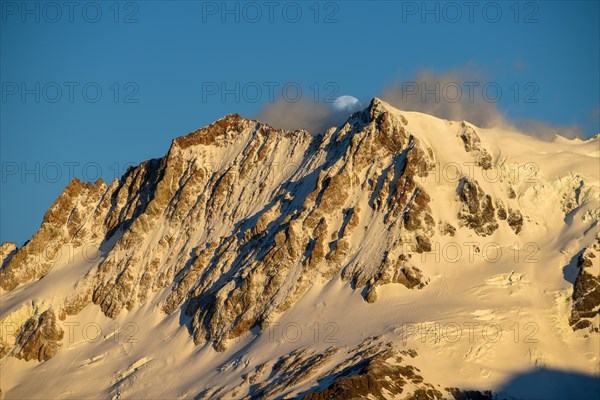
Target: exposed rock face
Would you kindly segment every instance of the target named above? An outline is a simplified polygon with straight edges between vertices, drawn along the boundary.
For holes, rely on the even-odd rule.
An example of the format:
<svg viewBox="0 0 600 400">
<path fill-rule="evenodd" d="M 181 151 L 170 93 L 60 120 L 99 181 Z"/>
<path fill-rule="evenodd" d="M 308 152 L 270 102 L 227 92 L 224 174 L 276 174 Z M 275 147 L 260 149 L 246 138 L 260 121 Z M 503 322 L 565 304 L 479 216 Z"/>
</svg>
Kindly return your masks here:
<svg viewBox="0 0 600 400">
<path fill-rule="evenodd" d="M 500 399 L 499 397 L 494 395 L 491 391 L 486 391 L 480 392 L 482 391 L 468 390 L 462 390 L 458 388 L 446 388 L 445 390 L 449 392 L 453 396 L 455 400 L 491 400 Z"/>
<path fill-rule="evenodd" d="M 354 348 L 343 348 L 331 347 L 322 352 L 316 352 L 306 349 L 299 349 L 280 357 L 274 361 L 258 365 L 253 372 L 244 375 L 241 387 L 249 387 L 249 392 L 244 399 L 283 398 L 300 398 L 308 400 L 329 399 L 385 399 L 389 398 L 416 399 L 443 399 L 443 394 L 432 385 L 426 382 L 419 369 L 409 364 L 409 359 L 418 356 L 415 350 L 397 350 L 391 342 L 384 342 L 378 337 L 370 337 Z M 236 390 L 225 392 L 222 388 L 216 387 L 201 391 L 197 397 L 204 399 L 221 397 L 226 398 L 241 396 Z M 316 379 L 319 384 L 294 396 L 285 395 L 286 391 L 295 386 Z M 239 364 L 234 361 L 222 368 L 234 367 Z"/>
<path fill-rule="evenodd" d="M 368 302 L 376 301 L 376 286 L 393 282 L 417 289 L 427 282 L 420 271 L 409 263 L 411 253 L 430 252 L 435 223 L 429 206 L 430 198 L 415 178 L 426 176 L 433 167 L 433 152 L 407 131 L 405 118 L 398 118 L 375 99 L 365 111 L 353 115 L 344 125 L 315 138 L 305 131 L 287 132 L 233 114 L 188 135 L 174 140 L 166 157 L 142 163 L 108 186 L 102 180 L 93 185 L 73 180 L 49 210 L 38 233 L 0 270 L 0 282 L 5 291 L 44 276 L 52 267 L 62 246 L 68 243 L 76 251 L 84 245 L 95 241 L 105 255 L 97 267 L 90 270 L 66 299 L 61 314 L 74 315 L 93 301 L 109 318 L 142 305 L 155 291 L 168 290 L 162 309 L 168 314 L 181 308 L 192 318 L 191 329 L 197 345 L 210 340 L 219 351 L 225 349 L 227 340 L 248 332 L 253 326 L 265 327 L 275 314 L 286 310 L 316 279 L 330 279 L 342 270 L 342 277 L 364 292 Z M 374 253 L 355 246 L 367 237 L 378 237 L 382 244 Z M 409 250 L 402 250 L 401 244 L 411 243 Z"/>
<path fill-rule="evenodd" d="M 94 184 L 73 180 L 49 209 L 38 232 L 20 250 L 10 244 L 3 245 L 0 285 L 6 292 L 49 274 L 66 245 L 75 253 L 92 244 L 102 255 L 86 272 L 56 311 L 60 318 L 79 313 L 87 304 L 94 303 L 111 319 L 160 297 L 159 308 L 166 314 L 182 311 L 195 344 L 211 343 L 219 352 L 226 349 L 229 341 L 255 328 L 263 329 L 279 314 L 290 308 L 314 282 L 340 277 L 369 303 L 377 302 L 379 286 L 396 283 L 416 291 L 429 283 L 426 267 L 417 264 L 413 256 L 431 252 L 442 236 L 447 240 L 458 234 L 457 229 L 465 227 L 484 237 L 498 230 L 495 203 L 499 214 L 517 234 L 521 231 L 524 217 L 507 195 L 494 202 L 474 178 L 462 178 L 456 192 L 461 206 L 456 216 L 436 214 L 432 188 L 424 183 L 436 168 L 436 155 L 428 138 L 410 133 L 408 120 L 375 98 L 366 110 L 353 114 L 344 124 L 315 137 L 304 131 L 286 132 L 232 113 L 208 126 L 174 140 L 166 156 L 143 162 L 109 185 L 100 180 Z M 475 129 L 463 122 L 457 137 L 450 138 L 478 161 L 477 170 L 495 168 Z M 13 351 L 4 345 L 0 355 Z"/>
<path fill-rule="evenodd" d="M 521 213 L 518 209 L 510 209 L 509 208 L 507 221 L 509 225 L 513 230 L 515 234 L 519 234 L 521 232 L 523 224 L 523 217 Z"/>
<path fill-rule="evenodd" d="M 291 387 L 309 379 L 323 366 L 330 362 L 332 357 L 340 350 L 332 347 L 320 354 L 316 354 L 312 353 L 307 350 L 297 350 L 288 355 L 281 357 L 272 365 L 271 370 L 281 379 L 275 379 L 261 385 L 257 385 L 256 389 L 249 397 L 252 399 L 259 399 L 272 397 L 286 388 Z M 262 373 L 260 366 L 256 374 L 246 377 L 249 381 L 253 381 L 259 378 Z"/>
<path fill-rule="evenodd" d="M 523 215 L 519 209 L 508 208 L 508 212 L 505 206 L 503 201 L 499 199 L 496 199 L 495 206 L 497 213 L 498 220 L 506 221 L 510 227 L 517 235 L 522 231 L 524 220 Z"/>
<path fill-rule="evenodd" d="M 456 228 L 454 226 L 447 222 L 441 222 L 440 220 L 439 226 L 440 234 L 443 235 L 455 236 L 456 232 Z"/>
<path fill-rule="evenodd" d="M 497 199 L 495 203 L 495 205 L 497 212 L 497 216 L 499 220 L 505 221 L 508 217 L 506 209 L 503 202 L 501 200 Z"/>
<path fill-rule="evenodd" d="M 429 384 L 425 383 L 417 368 L 403 363 L 404 359 L 400 354 L 388 347 L 381 350 L 370 351 L 375 354 L 365 356 L 361 355 L 350 359 L 345 364 L 335 369 L 326 379 L 332 381 L 324 389 L 304 395 L 303 399 L 308 400 L 343 399 L 384 399 L 401 395 L 405 398 L 432 399 L 442 399 L 442 393 Z M 406 385 L 418 387 L 412 393 L 407 391 Z"/>
<path fill-rule="evenodd" d="M 63 338 L 64 332 L 57 322 L 55 314 L 52 307 L 38 316 L 31 317 L 25 324 L 16 339 L 17 345 L 15 351 L 15 356 L 27 361 L 36 359 L 41 362 L 50 359 L 58 350 L 61 344 L 60 342 Z"/>
<path fill-rule="evenodd" d="M 593 332 L 599 332 L 598 321 L 600 310 L 600 238 L 597 238 L 596 243 L 584 250 L 579 257 L 577 265 L 579 271 L 574 285 L 572 298 L 573 302 L 573 306 L 570 318 L 570 324 L 574 330 L 589 328 Z"/>
<path fill-rule="evenodd" d="M 81 245 L 86 240 L 102 240 L 105 230 L 101 229 L 101 214 L 111 206 L 107 194 L 108 188 L 102 180 L 98 180 L 95 184 L 83 183 L 75 178 L 66 188 L 46 213 L 40 229 L 27 243 L 12 256 L 7 256 L 3 263 L 0 272 L 0 286 L 6 290 L 11 290 L 20 284 L 39 279 L 47 273 L 60 256 L 61 248 L 68 242 L 76 247 Z"/>
<path fill-rule="evenodd" d="M 99 312 L 119 321 L 150 322 L 148 329 L 140 330 L 140 341 L 150 345 L 141 358 L 137 347 L 121 371 L 117 371 L 103 397 L 141 398 L 155 379 L 176 365 L 201 365 L 201 371 L 181 374 L 182 392 L 168 397 L 227 398 L 366 398 L 436 399 L 491 398 L 491 393 L 430 386 L 422 357 L 445 356 L 462 358 L 463 348 L 445 342 L 420 356 L 411 351 L 401 351 L 398 334 L 402 320 L 438 321 L 441 302 L 458 318 L 486 317 L 468 308 L 475 302 L 461 303 L 463 296 L 484 301 L 489 292 L 518 294 L 508 300 L 517 301 L 536 280 L 516 262 L 510 276 L 493 275 L 474 291 L 460 286 L 479 264 L 469 268 L 442 257 L 445 245 L 472 242 L 473 236 L 491 236 L 505 250 L 526 230 L 528 240 L 545 229 L 574 221 L 568 235 L 583 226 L 587 229 L 576 249 L 589 245 L 589 232 L 600 214 L 591 202 L 598 189 L 584 183 L 588 176 L 523 185 L 501 166 L 500 150 L 483 129 L 479 135 L 471 125 L 447 121 L 396 110 L 375 99 L 366 110 L 354 114 L 342 125 L 315 137 L 304 131 L 283 131 L 233 114 L 173 141 L 167 154 L 129 169 L 120 180 L 91 184 L 73 180 L 52 206 L 35 236 L 20 249 L 8 242 L 0 248 L 0 296 L 8 302 L 0 321 L 12 324 L 10 332 L 0 332 L 0 358 L 10 355 L 26 360 L 46 361 L 59 350 L 66 361 L 72 353 L 61 348 L 65 318 L 80 320 Z M 572 327 L 597 330 L 599 302 L 598 244 L 582 253 L 573 294 Z M 279 322 L 295 319 L 306 325 L 300 342 L 270 341 L 270 330 Z M 318 342 L 306 314 L 320 322 L 340 322 L 341 340 Z M 226 353 L 215 355 L 209 348 L 192 349 L 184 343 L 187 356 L 164 362 L 165 352 L 183 348 L 180 334 L 192 336 L 188 339 Z M 469 165 L 469 178 L 445 179 L 440 164 Z M 107 341 L 99 355 L 104 368 L 120 357 Z M 479 359 L 470 349 L 466 366 L 477 372 L 492 358 Z M 556 210 L 558 221 L 546 224 L 534 211 Z M 41 366 L 25 365 L 33 371 L 56 371 L 56 360 Z M 345 314 L 348 296 L 367 301 Z M 98 250 L 97 260 L 83 260 L 82 251 Z M 73 265 L 60 259 L 67 248 L 77 261 Z M 495 165 L 482 143 L 489 143 L 499 161 Z M 532 290 L 535 301 L 549 294 L 542 290 Z M 380 333 L 385 337 L 363 340 L 366 333 Z M 24 382 L 17 382 L 10 390 L 18 393 Z M 513 313 L 515 303 L 499 312 Z M 482 257 L 482 242 L 473 248 Z M 545 242 L 554 232 L 539 236 Z M 19 362 L 4 358 L 3 365 Z"/>
<path fill-rule="evenodd" d="M 485 148 L 482 146 L 481 141 L 474 128 L 469 124 L 462 121 L 460 130 L 458 135 L 463 142 L 465 151 L 473 153 L 477 164 L 485 170 L 491 169 L 493 165 L 491 157 Z"/>
<path fill-rule="evenodd" d="M 4 268 L 5 263 L 6 265 L 16 253 L 18 249 L 15 243 L 9 242 L 4 242 L 0 247 L 0 269 Z"/>
<path fill-rule="evenodd" d="M 499 227 L 495 217 L 495 212 L 491 197 L 485 193 L 476 181 L 466 178 L 462 178 L 458 186 L 457 191 L 458 199 L 463 203 L 462 207 L 458 213 L 458 218 L 460 226 L 465 226 L 471 229 L 480 236 L 489 236 Z"/>
<path fill-rule="evenodd" d="M 356 231 L 357 226 L 372 226 L 375 218 L 382 218 L 389 230 L 413 232 L 413 237 L 430 235 L 435 224 L 429 214 L 428 196 L 414 180 L 415 175 L 425 175 L 431 163 L 427 151 L 419 147 L 417 140 L 405 131 L 401 122 L 375 102 L 365 112 L 356 114 L 343 127 L 313 140 L 301 150 L 313 152 L 303 163 L 307 166 L 321 165 L 318 175 L 313 176 L 299 169 L 291 182 L 282 183 L 280 191 L 261 212 L 242 221 L 234 234 L 224 238 L 210 259 L 200 257 L 191 264 L 206 263 L 209 270 L 214 270 L 218 263 L 228 270 L 226 282 L 222 277 L 211 285 L 205 280 L 193 290 L 185 312 L 193 318 L 194 340 L 198 343 L 216 339 L 216 349 L 224 349 L 226 339 L 245 333 L 254 326 L 262 327 L 269 322 L 275 312 L 285 311 L 317 276 L 331 277 L 343 267 L 342 276 L 358 288 L 393 282 L 406 282 L 410 286 L 421 285 L 420 275 L 389 256 L 398 243 L 398 238 L 388 239 L 377 257 L 382 261 L 372 265 L 372 258 L 348 247 L 350 236 L 365 236 L 365 231 Z M 359 188 L 365 188 L 369 197 L 367 213 L 354 195 Z M 370 162 L 375 158 L 381 160 L 374 165 Z M 354 261 L 348 264 L 350 255 Z M 374 301 L 372 294 L 367 300 Z"/>
</svg>

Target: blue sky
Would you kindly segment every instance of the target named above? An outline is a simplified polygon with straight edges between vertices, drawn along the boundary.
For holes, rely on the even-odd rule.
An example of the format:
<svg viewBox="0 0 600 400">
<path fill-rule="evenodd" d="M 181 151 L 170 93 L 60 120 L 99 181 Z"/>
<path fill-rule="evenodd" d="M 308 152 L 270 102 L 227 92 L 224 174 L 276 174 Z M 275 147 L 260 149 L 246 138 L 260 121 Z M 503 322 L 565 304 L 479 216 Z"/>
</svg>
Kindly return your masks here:
<svg viewBox="0 0 600 400">
<path fill-rule="evenodd" d="M 481 84 L 501 88 L 502 94 L 493 103 L 511 119 L 534 119 L 561 126 L 577 125 L 586 138 L 600 131 L 598 116 L 600 89 L 599 2 L 479 2 L 472 10 L 462 2 L 323 1 L 291 2 L 172 2 L 160 1 L 110 2 L 20 2 L 1 0 L 0 51 L 1 96 L 0 135 L 2 171 L 0 201 L 0 241 L 14 241 L 20 245 L 37 230 L 45 212 L 73 175 L 83 180 L 112 179 L 121 175 L 129 164 L 164 155 L 172 139 L 234 112 L 253 118 L 276 99 L 290 101 L 299 98 L 329 108 L 325 101 L 340 95 L 352 95 L 365 102 L 394 85 L 409 81 L 425 69 L 442 75 L 451 70 L 477 71 Z"/>
</svg>

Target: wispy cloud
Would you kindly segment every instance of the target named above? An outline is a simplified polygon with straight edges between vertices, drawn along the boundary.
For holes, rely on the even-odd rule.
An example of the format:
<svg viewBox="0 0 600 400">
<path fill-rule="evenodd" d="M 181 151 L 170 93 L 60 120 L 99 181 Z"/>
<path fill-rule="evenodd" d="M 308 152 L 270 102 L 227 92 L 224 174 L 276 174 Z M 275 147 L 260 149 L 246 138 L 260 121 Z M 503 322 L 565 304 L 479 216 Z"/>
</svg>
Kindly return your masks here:
<svg viewBox="0 0 600 400">
<path fill-rule="evenodd" d="M 380 96 L 383 100 L 402 110 L 423 112 L 441 118 L 452 120 L 465 120 L 482 127 L 496 126 L 505 123 L 506 118 L 497 107 L 497 103 L 485 98 L 481 86 L 484 81 L 484 74 L 472 68 L 467 67 L 462 69 L 455 69 L 440 73 L 428 70 L 419 71 L 415 76 L 406 80 L 395 82 L 384 89 Z"/>
<path fill-rule="evenodd" d="M 580 127 L 576 125 L 553 125 L 543 121 L 533 120 L 519 120 L 513 123 L 513 127 L 522 132 L 540 139 L 550 141 L 554 139 L 556 135 L 559 135 L 570 139 L 583 137 L 583 133 Z"/>
<path fill-rule="evenodd" d="M 269 104 L 262 109 L 256 117 L 258 120 L 266 122 L 276 128 L 291 130 L 304 129 L 314 134 L 317 134 L 332 126 L 336 126 L 342 124 L 348 116 L 346 113 L 336 112 L 333 108 L 326 104 L 313 102 L 302 99 L 296 102 L 291 102 L 283 99 L 279 99 L 274 102 Z"/>
<path fill-rule="evenodd" d="M 553 140 L 556 134 L 569 138 L 582 137 L 582 130 L 577 125 L 557 126 L 543 121 L 528 119 L 510 119 L 498 106 L 499 101 L 494 96 L 493 86 L 498 84 L 487 79 L 485 73 L 469 65 L 464 67 L 441 72 L 423 69 L 407 80 L 398 80 L 391 83 L 377 96 L 400 110 L 421 112 L 449 120 L 468 121 L 480 127 L 502 127 L 515 129 L 543 140 Z M 337 111 L 329 104 L 311 102 L 304 99 L 294 103 L 280 99 L 265 106 L 256 117 L 278 128 L 289 129 L 305 129 L 312 133 L 317 134 L 333 126 L 339 126 L 348 118 L 348 112 Z M 492 90 L 481 90 L 487 84 Z"/>
</svg>

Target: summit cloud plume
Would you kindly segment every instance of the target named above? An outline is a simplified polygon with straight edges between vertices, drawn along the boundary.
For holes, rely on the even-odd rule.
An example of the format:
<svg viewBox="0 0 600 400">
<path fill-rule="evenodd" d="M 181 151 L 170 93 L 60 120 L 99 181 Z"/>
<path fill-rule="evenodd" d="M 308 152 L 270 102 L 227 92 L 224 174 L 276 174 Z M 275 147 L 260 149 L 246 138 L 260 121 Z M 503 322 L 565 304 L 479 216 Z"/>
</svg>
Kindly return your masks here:
<svg viewBox="0 0 600 400">
<path fill-rule="evenodd" d="M 507 87 L 501 87 L 499 83 L 489 79 L 483 72 L 469 66 L 440 72 L 423 69 L 407 79 L 399 79 L 387 85 L 377 96 L 399 109 L 425 113 L 441 118 L 460 121 L 465 120 L 483 128 L 500 127 L 516 129 L 543 140 L 552 140 L 557 134 L 569 138 L 582 137 L 582 130 L 577 126 L 555 126 L 545 122 L 531 119 L 510 119 L 499 105 L 502 96 L 512 95 Z M 266 105 L 255 117 L 278 128 L 291 129 L 305 129 L 314 134 L 318 134 L 330 127 L 342 124 L 349 114 L 335 110 L 330 104 L 313 102 L 303 99 L 297 102 L 290 102 L 280 98 L 274 102 Z M 370 99 L 362 99 L 367 105 Z"/>
</svg>

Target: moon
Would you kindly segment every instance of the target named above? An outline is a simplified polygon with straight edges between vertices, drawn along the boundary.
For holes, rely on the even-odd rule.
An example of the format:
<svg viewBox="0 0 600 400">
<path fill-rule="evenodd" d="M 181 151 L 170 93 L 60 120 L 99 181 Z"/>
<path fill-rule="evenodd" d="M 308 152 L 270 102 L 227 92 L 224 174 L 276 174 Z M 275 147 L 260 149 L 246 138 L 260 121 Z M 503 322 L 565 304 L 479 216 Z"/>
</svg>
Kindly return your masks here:
<svg viewBox="0 0 600 400">
<path fill-rule="evenodd" d="M 364 108 L 361 102 L 356 98 L 352 96 L 347 95 L 343 95 L 336 98 L 332 105 L 335 110 L 341 112 L 351 113 L 362 110 Z"/>
</svg>

